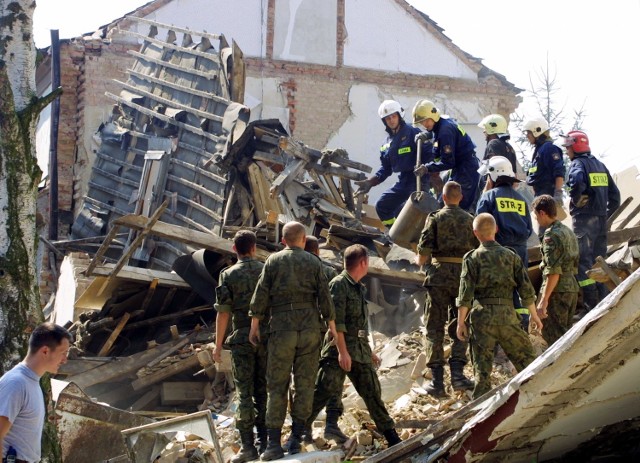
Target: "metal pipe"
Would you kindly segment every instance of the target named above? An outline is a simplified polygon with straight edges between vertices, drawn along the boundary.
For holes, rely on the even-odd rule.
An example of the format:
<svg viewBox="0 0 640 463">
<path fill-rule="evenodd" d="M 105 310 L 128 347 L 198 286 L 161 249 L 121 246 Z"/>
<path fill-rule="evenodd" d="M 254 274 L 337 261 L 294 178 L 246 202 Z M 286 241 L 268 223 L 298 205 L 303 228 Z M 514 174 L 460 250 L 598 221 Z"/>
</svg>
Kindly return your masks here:
<svg viewBox="0 0 640 463">
<path fill-rule="evenodd" d="M 58 97 L 53 100 L 51 107 L 50 136 L 48 176 L 49 174 L 49 231 L 48 235 L 50 240 L 58 240 L 58 207 L 58 158 L 57 153 L 60 107 L 60 98 Z M 58 30 L 51 30 L 51 88 L 55 89 L 59 88 L 61 84 L 60 61 L 60 52 L 59 35 Z"/>
</svg>

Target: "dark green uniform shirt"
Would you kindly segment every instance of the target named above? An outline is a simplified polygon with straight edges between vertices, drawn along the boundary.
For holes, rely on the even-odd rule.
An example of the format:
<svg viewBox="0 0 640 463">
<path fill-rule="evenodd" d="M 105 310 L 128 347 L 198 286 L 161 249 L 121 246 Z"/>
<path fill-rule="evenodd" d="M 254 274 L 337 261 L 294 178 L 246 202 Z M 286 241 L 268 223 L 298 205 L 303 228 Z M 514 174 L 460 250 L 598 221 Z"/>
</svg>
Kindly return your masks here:
<svg viewBox="0 0 640 463">
<path fill-rule="evenodd" d="M 519 323 L 516 313 L 513 309 L 513 290 L 517 289 L 522 302 L 525 307 L 534 302 L 536 294 L 520 258 L 516 253 L 500 245 L 494 241 L 482 243 L 478 248 L 467 253 L 463 258 L 462 271 L 459 292 L 456 302 L 457 307 L 464 306 L 474 310 L 482 310 L 486 312 L 486 316 L 491 319 L 491 324 L 505 324 L 514 322 Z"/>
<path fill-rule="evenodd" d="M 445 258 L 461 258 L 469 251 L 477 247 L 478 242 L 473 233 L 473 216 L 457 206 L 446 206 L 441 209 L 428 215 L 426 222 L 417 247 L 417 252 L 421 255 L 430 256 L 436 260 L 426 267 L 426 278 L 423 286 L 458 286 L 460 278 L 461 264 L 438 262 L 438 257 Z"/>
<path fill-rule="evenodd" d="M 541 268 L 543 276 L 543 286 L 542 293 L 549 274 L 560 274 L 559 281 L 553 292 L 579 293 L 579 286 L 575 277 L 578 271 L 579 255 L 579 248 L 576 236 L 573 231 L 559 221 L 555 221 L 546 229 L 542 241 L 542 259 Z"/>
<path fill-rule="evenodd" d="M 331 294 L 335 308 L 336 318 L 336 330 L 344 333 L 347 349 L 353 361 L 366 364 L 372 364 L 372 353 L 368 338 L 368 309 L 365 297 L 366 289 L 364 285 L 353 280 L 346 270 L 344 270 L 329 283 Z M 333 357 L 337 358 L 338 354 L 337 348 L 332 344 L 325 344 L 322 354 L 323 357 Z"/>
<path fill-rule="evenodd" d="M 269 256 L 266 261 L 251 301 L 249 316 L 262 320 L 266 315 L 270 314 L 269 328 L 270 332 L 284 330 L 300 331 L 310 329 L 316 329 L 324 331 L 326 328 L 322 321 L 320 315 L 326 321 L 335 320 L 335 311 L 329 292 L 328 283 L 325 277 L 321 260 L 300 248 L 295 247 L 282 250 Z"/>
<path fill-rule="evenodd" d="M 220 273 L 218 286 L 216 290 L 216 302 L 213 307 L 219 312 L 232 312 L 232 323 L 231 334 L 226 340 L 226 344 L 237 344 L 249 342 L 249 335 L 251 320 L 249 316 L 249 304 L 263 267 L 263 263 L 248 257 L 240 259 L 236 264 L 227 268 Z M 261 325 L 261 333 L 266 333 L 266 317 Z"/>
</svg>

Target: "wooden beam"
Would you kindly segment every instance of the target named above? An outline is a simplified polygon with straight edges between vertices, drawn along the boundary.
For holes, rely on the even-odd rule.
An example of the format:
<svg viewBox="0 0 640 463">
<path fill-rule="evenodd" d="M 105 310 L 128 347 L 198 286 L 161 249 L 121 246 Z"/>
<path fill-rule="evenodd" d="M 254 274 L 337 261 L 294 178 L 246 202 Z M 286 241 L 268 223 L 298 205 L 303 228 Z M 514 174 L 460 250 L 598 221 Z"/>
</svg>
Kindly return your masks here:
<svg viewBox="0 0 640 463">
<path fill-rule="evenodd" d="M 102 286 L 98 291 L 98 295 L 100 295 L 108 285 L 111 279 L 115 277 L 119 271 L 123 268 L 128 261 L 129 258 L 143 241 L 149 233 L 150 228 L 157 222 L 168 206 L 168 200 L 165 200 L 158 208 L 151 217 L 147 219 L 145 216 L 145 224 L 143 228 L 117 262 L 112 273 L 108 276 Z"/>
<path fill-rule="evenodd" d="M 639 204 L 628 214 L 622 222 L 617 226 L 616 231 L 620 231 L 624 229 L 628 223 L 632 221 L 640 211 L 640 204 Z"/>
<path fill-rule="evenodd" d="M 225 255 L 235 256 L 233 249 L 233 241 L 222 238 L 212 233 L 206 233 L 167 223 L 158 221 L 150 227 L 149 234 L 188 244 L 200 248 L 212 250 Z M 114 222 L 130 228 L 139 229 L 144 228 L 145 218 L 137 215 L 129 215 L 118 218 Z M 264 261 L 271 253 L 258 248 L 257 257 Z"/>
<path fill-rule="evenodd" d="M 136 391 L 155 384 L 165 379 L 185 371 L 198 367 L 200 364 L 197 356 L 194 352 L 194 354 L 173 364 L 169 365 L 158 371 L 149 375 L 147 375 L 132 382 L 132 387 Z"/>
<path fill-rule="evenodd" d="M 607 228 L 608 232 L 610 230 L 612 225 L 615 220 L 627 207 L 633 200 L 633 197 L 629 196 L 625 200 L 608 219 L 607 222 Z"/>
<path fill-rule="evenodd" d="M 191 289 L 190 285 L 184 281 L 181 277 L 176 274 L 169 272 L 128 266 L 124 266 L 117 275 L 116 279 L 126 281 L 145 284 L 149 284 L 156 279 L 158 280 L 158 286 L 182 289 Z M 97 276 L 109 276 L 113 271 L 115 264 L 105 264 L 96 268 L 92 273 Z"/>
<path fill-rule="evenodd" d="M 148 326 L 156 323 L 162 321 L 172 320 L 196 313 L 214 309 L 209 305 L 205 305 L 197 307 L 191 308 L 186 310 L 150 318 L 129 324 L 123 329 L 128 330 L 138 328 L 144 326 Z"/>
<path fill-rule="evenodd" d="M 145 313 L 152 299 L 159 281 L 159 279 L 158 278 L 154 278 L 149 286 L 147 290 L 147 295 L 146 293 L 145 298 L 142 303 L 140 309 Z"/>
<path fill-rule="evenodd" d="M 98 353 L 98 357 L 102 357 L 106 355 L 111 349 L 117 338 L 121 332 L 128 321 L 131 315 L 127 311 L 120 319 L 117 325 L 107 340 Z"/>
<path fill-rule="evenodd" d="M 617 286 L 622 282 L 618 276 L 609 266 L 605 260 L 602 256 L 597 256 L 596 261 L 597 265 L 601 268 L 613 283 Z"/>
<path fill-rule="evenodd" d="M 281 136 L 278 142 L 278 145 L 280 149 L 292 155 L 301 159 L 304 159 L 308 162 L 318 162 L 322 156 L 322 153 L 318 150 L 310 148 L 288 137 Z M 372 167 L 365 164 L 350 160 L 351 159 L 340 157 L 334 157 L 331 162 L 343 167 L 348 167 L 368 173 L 372 172 Z"/>
<path fill-rule="evenodd" d="M 155 404 L 160 396 L 160 386 L 154 386 L 147 392 L 138 399 L 129 407 L 131 411 L 138 411 L 147 409 L 151 405 L 155 405 Z M 151 407 L 155 409 L 155 406 Z"/>
<path fill-rule="evenodd" d="M 126 377 L 144 366 L 161 352 L 173 346 L 175 342 L 170 342 L 158 346 L 132 355 L 127 357 L 122 357 L 114 358 L 109 362 L 85 372 L 65 378 L 67 381 L 72 382 L 84 389 L 95 384 L 112 381 Z"/>
<path fill-rule="evenodd" d="M 109 248 L 111 242 L 115 237 L 118 233 L 119 227 L 117 224 L 113 226 L 92 260 L 85 271 L 85 276 L 91 276 L 93 273 L 93 271 L 104 255 Z"/>
</svg>

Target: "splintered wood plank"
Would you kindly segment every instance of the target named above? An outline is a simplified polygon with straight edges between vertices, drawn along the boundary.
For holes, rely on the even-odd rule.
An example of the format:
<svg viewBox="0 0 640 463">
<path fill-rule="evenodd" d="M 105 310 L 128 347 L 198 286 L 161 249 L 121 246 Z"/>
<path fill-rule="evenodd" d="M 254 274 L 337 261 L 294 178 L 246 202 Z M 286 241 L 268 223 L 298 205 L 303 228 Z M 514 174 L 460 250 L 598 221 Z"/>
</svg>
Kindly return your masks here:
<svg viewBox="0 0 640 463">
<path fill-rule="evenodd" d="M 252 162 L 248 167 L 248 176 L 251 192 L 254 202 L 255 208 L 254 210 L 259 221 L 265 221 L 268 211 L 272 210 L 276 211 L 280 211 L 280 207 L 277 198 L 272 198 L 270 195 L 270 186 L 263 174 L 259 166 Z"/>
<path fill-rule="evenodd" d="M 154 278 L 148 288 L 146 296 L 141 305 L 140 310 L 145 311 L 148 307 L 152 299 L 159 282 L 159 278 Z"/>
<path fill-rule="evenodd" d="M 305 168 L 307 162 L 302 159 L 299 159 L 288 164 L 279 176 L 274 180 L 270 189 L 270 195 L 274 198 L 278 196 L 285 188 L 291 182 L 300 175 Z"/>
<path fill-rule="evenodd" d="M 346 205 L 338 189 L 333 180 L 332 176 L 328 175 L 323 175 L 326 184 L 335 202 L 338 206 L 342 208 L 346 208 Z"/>
<path fill-rule="evenodd" d="M 100 350 L 97 355 L 99 357 L 105 356 L 111 349 L 113 345 L 131 316 L 130 313 L 125 313 L 120 319 L 116 327 Z"/>
</svg>

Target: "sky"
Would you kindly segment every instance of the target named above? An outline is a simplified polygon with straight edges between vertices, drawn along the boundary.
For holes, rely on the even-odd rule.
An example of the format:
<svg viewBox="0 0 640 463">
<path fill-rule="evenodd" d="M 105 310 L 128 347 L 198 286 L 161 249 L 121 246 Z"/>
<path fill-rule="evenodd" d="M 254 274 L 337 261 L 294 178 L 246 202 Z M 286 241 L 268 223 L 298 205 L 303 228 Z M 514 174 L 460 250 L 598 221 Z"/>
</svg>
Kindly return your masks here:
<svg viewBox="0 0 640 463">
<path fill-rule="evenodd" d="M 563 131 L 571 130 L 574 112 L 582 109 L 586 116 L 581 127 L 589 135 L 592 152 L 600 157 L 613 172 L 635 164 L 640 171 L 640 145 L 631 136 L 637 130 L 640 93 L 637 88 L 640 73 L 637 47 L 640 43 L 640 0 L 616 0 L 605 2 L 590 0 L 494 0 L 490 2 L 474 0 L 407 0 L 415 7 L 430 16 L 460 49 L 482 60 L 484 65 L 504 76 L 519 88 L 529 90 L 548 66 L 550 76 L 555 78 L 557 92 L 553 98 L 554 106 L 566 115 Z M 60 38 L 70 38 L 92 31 L 146 3 L 146 0 L 37 0 L 34 21 L 34 37 L 38 48 L 50 45 L 50 29 L 58 29 Z M 540 115 L 535 105 L 529 102 L 524 92 L 525 101 L 517 111 L 529 118 Z M 520 135 L 512 133 L 512 139 Z"/>
</svg>

